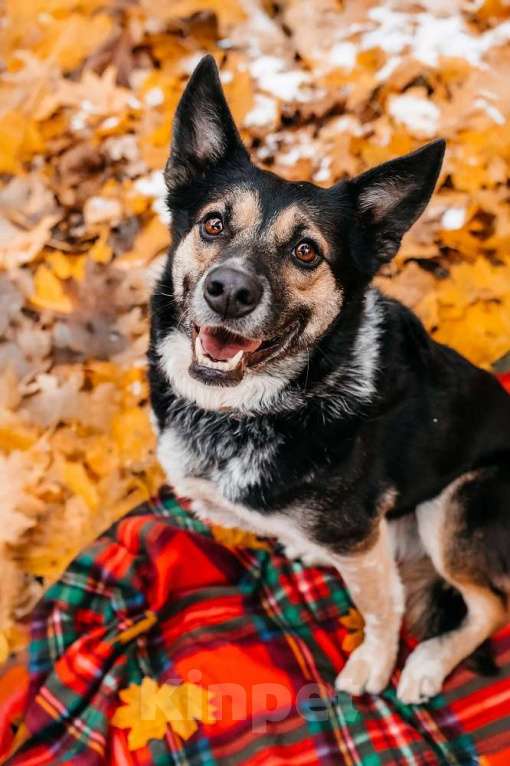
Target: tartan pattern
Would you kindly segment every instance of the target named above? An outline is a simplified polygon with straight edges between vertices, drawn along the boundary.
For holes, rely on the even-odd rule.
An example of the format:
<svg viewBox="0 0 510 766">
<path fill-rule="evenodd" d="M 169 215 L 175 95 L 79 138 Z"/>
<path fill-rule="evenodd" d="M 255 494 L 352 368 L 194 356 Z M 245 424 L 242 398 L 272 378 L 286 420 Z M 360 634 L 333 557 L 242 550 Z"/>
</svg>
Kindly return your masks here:
<svg viewBox="0 0 510 766">
<path fill-rule="evenodd" d="M 333 682 L 347 655 L 341 647 L 347 631 L 338 618 L 350 608 L 349 597 L 334 570 L 309 567 L 286 559 L 275 544 L 266 549 L 228 548 L 216 541 L 210 529 L 195 518 L 165 490 L 160 497 L 135 509 L 80 555 L 46 595 L 33 616 L 29 669 L 30 684 L 23 719 L 28 734 L 6 763 L 10 766 L 41 766 L 52 764 L 139 766 L 175 764 L 190 766 L 285 764 L 407 765 L 414 766 L 493 764 L 492 754 L 510 747 L 510 630 L 502 631 L 495 641 L 503 672 L 494 680 L 481 679 L 460 668 L 448 682 L 444 693 L 426 706 L 406 707 L 394 696 L 399 670 L 394 673 L 391 687 L 379 697 L 367 695 L 353 701 L 345 694 L 334 694 Z M 108 724 L 119 703 L 119 691 L 149 675 L 162 684 L 189 680 L 210 689 L 219 684 L 235 685 L 233 702 L 226 698 L 217 721 L 200 724 L 197 732 L 185 742 L 169 729 L 164 740 L 150 740 L 146 747 L 129 752 L 126 732 Z M 125 644 L 118 636 L 144 619 L 148 609 L 156 614 L 157 623 Z M 273 712 L 268 712 L 267 683 L 279 690 Z M 399 668 L 413 641 L 405 636 Z M 300 697 L 305 689 L 314 689 L 314 698 Z"/>
</svg>

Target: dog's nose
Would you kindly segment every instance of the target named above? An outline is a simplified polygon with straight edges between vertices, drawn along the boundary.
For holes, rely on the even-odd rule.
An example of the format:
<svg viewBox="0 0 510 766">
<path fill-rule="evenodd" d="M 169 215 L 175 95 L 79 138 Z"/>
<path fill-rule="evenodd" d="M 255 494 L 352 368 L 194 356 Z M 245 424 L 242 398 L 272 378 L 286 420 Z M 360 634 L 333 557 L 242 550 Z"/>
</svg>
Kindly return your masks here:
<svg viewBox="0 0 510 766">
<path fill-rule="evenodd" d="M 210 307 L 224 318 L 239 318 L 248 314 L 259 304 L 262 294 L 262 285 L 256 277 L 245 272 L 222 264 L 213 269 L 206 278 L 204 285 L 204 297 Z"/>
</svg>

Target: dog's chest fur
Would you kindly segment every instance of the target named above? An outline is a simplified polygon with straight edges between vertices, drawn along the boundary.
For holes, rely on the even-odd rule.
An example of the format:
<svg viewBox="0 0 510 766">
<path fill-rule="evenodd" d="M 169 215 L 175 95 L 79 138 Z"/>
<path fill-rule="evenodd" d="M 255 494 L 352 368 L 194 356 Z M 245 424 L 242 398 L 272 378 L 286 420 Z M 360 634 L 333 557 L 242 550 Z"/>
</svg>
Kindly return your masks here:
<svg viewBox="0 0 510 766">
<path fill-rule="evenodd" d="M 206 413 L 181 402 L 170 406 L 166 425 L 159 435 L 158 446 L 158 457 L 177 494 L 191 499 L 193 511 L 201 518 L 228 527 L 239 527 L 263 536 L 276 536 L 283 544 L 308 552 L 315 547 L 307 537 L 300 524 L 300 508 L 290 506 L 267 514 L 253 508 L 252 498 L 261 495 L 273 480 L 278 481 L 278 453 L 284 438 L 265 418 L 244 419 L 238 423 L 218 413 Z"/>
<path fill-rule="evenodd" d="M 236 505 L 243 506 L 247 496 L 261 485 L 263 476 L 268 477 L 274 469 L 274 460 L 279 440 L 274 430 L 268 423 L 258 420 L 233 422 L 221 414 L 199 411 L 192 405 L 178 400 L 170 406 L 165 427 L 159 436 L 158 455 L 178 494 L 212 504 L 220 503 L 228 507 Z"/>
</svg>

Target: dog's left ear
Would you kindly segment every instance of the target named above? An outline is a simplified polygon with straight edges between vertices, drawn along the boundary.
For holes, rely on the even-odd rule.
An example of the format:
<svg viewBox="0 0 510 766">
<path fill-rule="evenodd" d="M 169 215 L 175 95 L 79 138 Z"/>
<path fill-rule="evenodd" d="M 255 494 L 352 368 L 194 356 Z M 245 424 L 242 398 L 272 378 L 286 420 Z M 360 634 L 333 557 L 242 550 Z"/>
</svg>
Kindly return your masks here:
<svg viewBox="0 0 510 766">
<path fill-rule="evenodd" d="M 402 238 L 405 233 L 423 212 L 434 190 L 444 157 L 445 145 L 444 140 L 436 140 L 414 152 L 382 164 L 364 173 L 347 183 L 354 198 L 355 214 L 358 225 L 353 227 L 352 232 L 353 239 L 352 248 L 358 267 L 367 272 L 374 273 L 382 264 L 391 260 L 397 252 Z"/>
<path fill-rule="evenodd" d="M 165 169 L 165 179 L 170 192 L 188 183 L 222 161 L 227 156 L 232 159 L 247 158 L 248 154 L 242 143 L 223 92 L 216 63 L 211 55 L 206 55 L 197 65 L 183 93 L 174 118 L 171 153 Z"/>
</svg>

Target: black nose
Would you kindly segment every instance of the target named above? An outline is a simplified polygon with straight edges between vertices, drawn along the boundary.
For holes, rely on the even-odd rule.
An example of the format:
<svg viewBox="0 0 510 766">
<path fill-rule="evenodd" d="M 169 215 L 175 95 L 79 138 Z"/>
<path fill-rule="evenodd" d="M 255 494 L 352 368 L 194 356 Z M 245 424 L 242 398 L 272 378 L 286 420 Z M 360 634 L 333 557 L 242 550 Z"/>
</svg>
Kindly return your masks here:
<svg viewBox="0 0 510 766">
<path fill-rule="evenodd" d="M 251 312 L 259 304 L 262 294 L 262 285 L 256 277 L 245 272 L 222 264 L 213 269 L 206 278 L 204 285 L 204 296 L 210 308 L 225 318 L 239 318 Z"/>
</svg>

